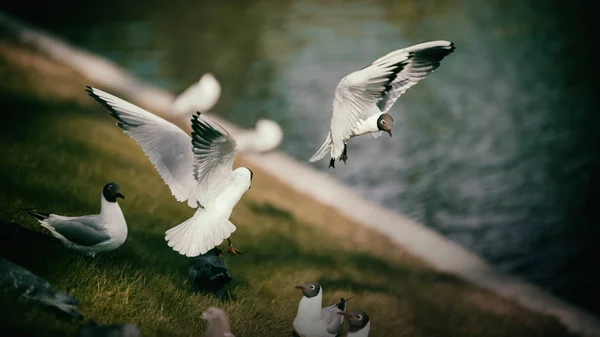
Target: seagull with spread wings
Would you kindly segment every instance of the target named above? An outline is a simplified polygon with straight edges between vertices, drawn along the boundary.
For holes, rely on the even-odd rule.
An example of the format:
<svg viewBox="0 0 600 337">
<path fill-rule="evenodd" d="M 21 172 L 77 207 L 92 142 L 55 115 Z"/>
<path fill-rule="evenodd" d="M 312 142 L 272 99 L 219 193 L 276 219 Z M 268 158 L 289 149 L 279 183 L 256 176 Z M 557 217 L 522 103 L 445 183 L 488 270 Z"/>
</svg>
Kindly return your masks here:
<svg viewBox="0 0 600 337">
<path fill-rule="evenodd" d="M 192 257 L 204 254 L 227 239 L 229 243 L 228 251 L 235 255 L 242 253 L 231 244 L 230 236 L 237 228 L 229 220 L 232 210 L 246 191 L 250 189 L 253 173 L 249 168 L 239 167 L 233 170 L 233 163 L 237 153 L 235 141 L 226 130 L 217 124 L 213 126 L 202 118 L 200 112 L 192 117 L 192 137 L 175 125 L 135 105 L 96 88 L 87 87 L 88 94 L 106 107 L 117 121 L 117 125 L 140 145 L 163 179 L 169 187 L 174 197 L 181 202 L 186 200 L 189 206 L 197 209 L 193 216 L 179 225 L 168 230 L 165 238 L 169 246 L 181 254 Z"/>
<path fill-rule="evenodd" d="M 381 131 L 386 132 L 392 137 L 393 118 L 387 113 L 398 98 L 407 90 L 422 80 L 430 73 L 440 66 L 440 61 L 455 49 L 453 42 L 441 40 L 426 42 L 392 52 L 378 59 L 368 66 L 352 73 L 341 79 L 337 86 L 334 96 L 330 129 L 325 142 L 309 161 L 314 162 L 323 158 L 329 153 L 331 157 L 329 167 L 335 169 L 335 160 L 347 161 L 347 141 L 354 137 L 366 134 L 375 138 L 381 135 Z"/>
</svg>

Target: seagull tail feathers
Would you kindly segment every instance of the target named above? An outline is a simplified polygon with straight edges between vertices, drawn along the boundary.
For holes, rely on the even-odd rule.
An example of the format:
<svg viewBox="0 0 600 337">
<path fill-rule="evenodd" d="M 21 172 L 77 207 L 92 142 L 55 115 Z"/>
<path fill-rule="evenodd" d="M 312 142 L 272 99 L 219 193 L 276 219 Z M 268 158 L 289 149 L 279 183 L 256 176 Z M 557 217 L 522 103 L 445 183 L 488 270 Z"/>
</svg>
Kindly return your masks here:
<svg viewBox="0 0 600 337">
<path fill-rule="evenodd" d="M 24 210 L 29 214 L 36 218 L 37 220 L 42 221 L 43 221 L 49 218 L 49 214 L 42 213 L 35 210 L 31 208 L 27 208 L 29 209 L 22 209 Z"/>
<path fill-rule="evenodd" d="M 315 162 L 321 159 L 327 155 L 330 151 L 333 144 L 332 140 L 331 139 L 331 133 L 329 133 L 325 142 L 324 143 L 314 155 L 310 158 L 309 162 Z"/>
<path fill-rule="evenodd" d="M 79 319 L 84 317 L 76 308 L 81 304 L 77 299 L 65 293 L 60 292 L 56 292 L 51 298 L 47 298 L 42 300 L 45 304 L 56 308 L 64 312 L 74 318 Z"/>
<path fill-rule="evenodd" d="M 209 212 L 199 206 L 196 213 L 189 219 L 179 225 L 168 230 L 166 233 L 165 239 L 170 247 L 174 250 L 185 256 L 192 257 L 204 254 L 221 243 L 226 239 L 236 230 L 236 226 L 227 219 Z"/>
</svg>

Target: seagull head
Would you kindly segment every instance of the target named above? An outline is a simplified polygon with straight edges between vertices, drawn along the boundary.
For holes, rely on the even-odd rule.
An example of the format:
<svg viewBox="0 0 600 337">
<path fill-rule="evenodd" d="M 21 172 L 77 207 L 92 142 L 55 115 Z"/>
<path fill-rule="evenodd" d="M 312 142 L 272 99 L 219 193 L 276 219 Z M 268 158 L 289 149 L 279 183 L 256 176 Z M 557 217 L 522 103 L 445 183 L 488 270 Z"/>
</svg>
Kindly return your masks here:
<svg viewBox="0 0 600 337">
<path fill-rule="evenodd" d="M 125 197 L 120 191 L 120 186 L 115 183 L 110 183 L 106 184 L 103 189 L 103 197 L 109 202 L 116 202 L 118 197 L 119 198 L 125 199 Z"/>
<path fill-rule="evenodd" d="M 299 285 L 294 288 L 299 289 L 300 289 L 305 297 L 310 298 L 314 297 L 318 295 L 321 289 L 321 287 L 318 283 L 314 282 L 306 282 L 305 284 Z"/>
<path fill-rule="evenodd" d="M 354 310 L 356 311 L 344 312 L 338 312 L 338 314 L 343 316 L 347 318 L 350 327 L 349 332 L 356 332 L 360 330 L 366 326 L 369 322 L 369 317 L 364 311 L 360 310 Z"/>
<path fill-rule="evenodd" d="M 392 136 L 392 127 L 394 122 L 392 117 L 388 114 L 383 114 L 381 115 L 380 115 L 377 121 L 377 124 L 378 130 L 387 132 L 390 136 L 391 138 Z"/>
</svg>

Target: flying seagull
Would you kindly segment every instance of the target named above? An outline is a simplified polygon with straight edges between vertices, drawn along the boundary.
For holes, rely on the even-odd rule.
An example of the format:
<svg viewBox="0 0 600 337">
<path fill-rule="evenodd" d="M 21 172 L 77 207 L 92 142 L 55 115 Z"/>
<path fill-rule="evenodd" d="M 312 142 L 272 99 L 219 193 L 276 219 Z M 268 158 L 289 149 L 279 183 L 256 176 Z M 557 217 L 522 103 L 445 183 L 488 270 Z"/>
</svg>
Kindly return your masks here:
<svg viewBox="0 0 600 337">
<path fill-rule="evenodd" d="M 78 312 L 79 301 L 75 298 L 65 293 L 53 289 L 49 282 L 26 269 L 1 257 L 0 258 L 0 289 L 16 295 L 25 300 L 38 302 L 50 307 L 54 307 L 77 319 L 83 318 L 83 315 Z"/>
<path fill-rule="evenodd" d="M 118 324 L 100 325 L 95 322 L 92 321 L 80 326 L 77 332 L 76 337 L 141 337 L 142 335 L 138 327 L 132 324 Z"/>
<path fill-rule="evenodd" d="M 41 225 L 49 230 L 52 235 L 57 238 L 67 247 L 94 257 L 98 252 L 109 251 L 113 250 L 121 246 L 126 240 L 128 233 L 127 225 L 123 214 L 117 202 L 117 198 L 121 198 L 125 199 L 125 195 L 121 194 L 119 185 L 115 183 L 108 183 L 103 188 L 101 198 L 101 207 L 100 214 L 70 217 L 53 214 L 47 214 L 39 212 L 33 209 L 25 209 L 29 214 L 36 218 Z"/>
<path fill-rule="evenodd" d="M 322 308 L 322 299 L 323 289 L 317 282 L 307 282 L 301 285 L 295 287 L 303 292 L 303 296 L 299 304 L 298 311 L 293 323 L 294 331 L 301 337 L 335 337 L 342 329 L 343 318 L 337 314 L 345 311 L 347 301 L 343 297 L 339 303 L 326 307 Z"/>
<path fill-rule="evenodd" d="M 347 149 L 347 141 L 354 137 L 367 134 L 374 138 L 380 136 L 382 131 L 392 136 L 393 119 L 388 112 L 397 99 L 407 90 L 422 80 L 430 73 L 440 66 L 440 61 L 455 49 L 454 44 L 448 41 L 430 41 L 394 51 L 378 59 L 368 66 L 346 76 L 340 80 L 335 90 L 330 128 L 329 132 L 324 143 L 309 161 L 314 162 L 323 158 L 329 153 L 331 157 L 329 167 L 335 169 L 335 160 L 342 160 L 345 164 L 348 158 Z"/>
<path fill-rule="evenodd" d="M 203 119 L 199 111 L 192 119 L 192 138 L 175 125 L 135 105 L 96 88 L 87 87 L 88 94 L 107 108 L 119 127 L 139 144 L 169 188 L 176 199 L 181 202 L 187 200 L 188 206 L 197 209 L 193 216 L 179 225 L 168 230 L 165 238 L 169 246 L 181 254 L 192 257 L 204 254 L 227 239 L 229 244 L 228 251 L 235 255 L 242 253 L 231 244 L 230 236 L 237 228 L 229 220 L 232 210 L 246 191 L 250 189 L 253 176 L 252 171 L 246 167 L 239 167 L 233 170 L 233 163 L 237 153 L 236 142 L 225 129 L 215 123 L 217 129 Z"/>
<path fill-rule="evenodd" d="M 202 313 L 202 318 L 207 321 L 208 327 L 204 334 L 204 337 L 235 337 L 232 333 L 230 327 L 227 315 L 222 309 L 215 307 L 210 307 Z"/>
<path fill-rule="evenodd" d="M 339 312 L 338 314 L 346 317 L 349 324 L 349 331 L 346 337 L 368 337 L 370 329 L 370 320 L 368 315 L 364 311 L 358 310 L 348 312 Z"/>
</svg>

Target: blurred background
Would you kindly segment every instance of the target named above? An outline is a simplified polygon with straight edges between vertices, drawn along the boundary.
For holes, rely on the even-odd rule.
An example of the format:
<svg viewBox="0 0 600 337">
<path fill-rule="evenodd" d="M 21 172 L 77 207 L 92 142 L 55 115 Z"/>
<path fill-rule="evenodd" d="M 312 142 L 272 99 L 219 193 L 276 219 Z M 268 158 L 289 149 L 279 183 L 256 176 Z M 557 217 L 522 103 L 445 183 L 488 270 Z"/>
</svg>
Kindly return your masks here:
<svg viewBox="0 0 600 337">
<path fill-rule="evenodd" d="M 294 0 L 234 1 L 149 0 L 142 2 L 105 0 L 101 3 L 71 0 L 41 3 L 27 0 L 2 4 L 8 13 L 111 60 L 150 83 L 178 94 L 209 71 L 222 83 L 222 95 L 213 112 L 247 129 L 260 117 L 278 121 L 285 134 L 280 150 L 306 163 L 312 154 L 321 146 L 328 128 L 334 89 L 341 77 L 365 66 L 387 52 L 424 41 L 442 39 L 453 41 L 457 48 L 433 74 L 403 95 L 391 110 L 395 120 L 394 138 L 354 138 L 349 144 L 349 163 L 329 172 L 326 159 L 312 166 L 353 187 L 368 199 L 405 214 L 483 256 L 486 260 L 600 316 L 600 304 L 593 298 L 600 298 L 597 242 L 600 238 L 598 201 L 600 133 L 595 101 L 598 66 L 593 58 L 597 38 L 592 27 L 592 13 L 583 1 L 573 2 L 505 0 L 478 1 L 456 0 L 410 0 L 340 1 Z"/>
</svg>

